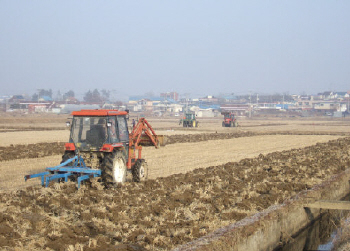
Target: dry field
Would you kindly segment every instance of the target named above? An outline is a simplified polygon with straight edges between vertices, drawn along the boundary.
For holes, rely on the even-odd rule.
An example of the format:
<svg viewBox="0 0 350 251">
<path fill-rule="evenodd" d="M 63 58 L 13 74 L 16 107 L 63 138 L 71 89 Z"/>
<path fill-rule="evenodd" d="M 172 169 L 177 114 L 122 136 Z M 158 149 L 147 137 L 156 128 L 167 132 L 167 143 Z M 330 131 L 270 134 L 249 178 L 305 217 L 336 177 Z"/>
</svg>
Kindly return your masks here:
<svg viewBox="0 0 350 251">
<path fill-rule="evenodd" d="M 0 157 L 0 169 L 2 173 L 0 180 L 1 197 L 0 202 L 0 250 L 19 250 L 25 247 L 31 250 L 116 250 L 167 250 L 209 233 L 219 227 L 227 225 L 279 203 L 303 190 L 308 189 L 334 174 L 348 168 L 350 161 L 349 120 L 336 119 L 326 120 L 295 119 L 291 120 L 275 118 L 271 119 L 241 119 L 239 128 L 221 128 L 221 119 L 201 119 L 199 128 L 182 129 L 176 119 L 160 119 L 150 118 L 149 121 L 158 134 L 169 135 L 169 144 L 159 149 L 144 147 L 143 152 L 150 170 L 150 180 L 143 183 L 127 183 L 119 187 L 104 187 L 98 182 L 87 183 L 83 188 L 77 191 L 74 184 L 56 184 L 46 189 L 39 186 L 39 179 L 25 183 L 23 178 L 24 174 L 40 172 L 47 166 L 57 165 L 61 157 L 60 148 L 67 139 L 69 132 L 63 127 L 67 116 L 54 119 L 28 116 L 0 118 L 0 124 L 7 130 L 0 132 Z M 17 149 L 21 149 L 22 154 L 11 155 Z M 23 131 L 11 131 L 11 129 L 20 130 L 19 122 L 23 125 Z M 45 143 L 51 143 L 55 149 L 48 150 L 50 145 Z"/>
</svg>

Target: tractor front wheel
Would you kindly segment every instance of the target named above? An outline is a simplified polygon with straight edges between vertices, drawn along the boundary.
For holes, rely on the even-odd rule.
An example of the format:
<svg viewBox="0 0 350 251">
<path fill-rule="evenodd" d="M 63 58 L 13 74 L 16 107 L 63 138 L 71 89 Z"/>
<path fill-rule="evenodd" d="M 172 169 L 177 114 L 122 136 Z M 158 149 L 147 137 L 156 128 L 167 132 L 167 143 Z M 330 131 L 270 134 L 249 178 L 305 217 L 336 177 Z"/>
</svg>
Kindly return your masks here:
<svg viewBox="0 0 350 251">
<path fill-rule="evenodd" d="M 115 151 L 117 152 L 110 153 L 105 155 L 103 164 L 102 175 L 102 180 L 106 183 L 122 183 L 126 181 L 127 170 L 126 166 L 126 162 L 124 154 L 120 151 Z"/>
<path fill-rule="evenodd" d="M 132 172 L 133 180 L 134 182 L 138 182 L 146 180 L 148 176 L 148 168 L 145 162 L 146 161 L 142 159 L 138 159 L 132 168 Z"/>
</svg>

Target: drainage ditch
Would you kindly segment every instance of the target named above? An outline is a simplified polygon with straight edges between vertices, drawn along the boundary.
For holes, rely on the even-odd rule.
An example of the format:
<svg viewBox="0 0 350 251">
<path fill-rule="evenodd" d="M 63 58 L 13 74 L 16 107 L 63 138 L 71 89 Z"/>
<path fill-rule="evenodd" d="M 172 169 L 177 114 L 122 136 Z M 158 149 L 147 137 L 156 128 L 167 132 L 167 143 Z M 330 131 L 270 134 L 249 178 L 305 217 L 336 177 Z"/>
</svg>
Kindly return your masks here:
<svg viewBox="0 0 350 251">
<path fill-rule="evenodd" d="M 345 216 L 347 211 L 335 210 L 327 210 L 319 208 L 310 208 L 309 205 L 321 200 L 338 201 L 346 197 L 350 190 L 349 179 L 350 181 L 350 168 L 343 172 L 322 183 L 309 190 L 299 193 L 296 197 L 289 200 L 282 204 L 273 206 L 264 211 L 223 228 L 219 229 L 208 235 L 174 249 L 174 251 L 195 250 L 231 250 L 238 251 L 245 250 L 270 251 L 274 250 L 283 251 L 302 250 L 306 251 L 325 250 L 331 249 L 320 249 L 330 241 L 332 235 L 339 224 L 341 218 Z"/>
<path fill-rule="evenodd" d="M 333 210 L 325 210 L 325 212 L 316 220 L 309 226 L 301 231 L 295 236 L 293 236 L 293 240 L 287 244 L 283 246 L 277 248 L 273 251 L 293 251 L 297 250 L 308 251 L 313 251 L 317 250 L 322 251 L 331 251 L 333 247 L 332 241 L 334 238 L 336 231 L 340 225 L 340 220 L 347 215 L 345 211 Z"/>
</svg>

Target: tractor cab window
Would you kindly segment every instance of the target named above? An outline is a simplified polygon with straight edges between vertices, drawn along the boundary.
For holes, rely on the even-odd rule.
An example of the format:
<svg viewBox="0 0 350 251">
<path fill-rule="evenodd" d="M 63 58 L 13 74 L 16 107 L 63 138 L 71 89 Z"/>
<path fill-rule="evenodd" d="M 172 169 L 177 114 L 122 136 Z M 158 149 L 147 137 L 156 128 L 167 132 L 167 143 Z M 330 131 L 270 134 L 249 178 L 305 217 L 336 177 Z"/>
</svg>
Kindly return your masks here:
<svg viewBox="0 0 350 251">
<path fill-rule="evenodd" d="M 187 113 L 186 115 L 186 119 L 191 120 L 195 119 L 195 114 L 193 113 Z"/>
<path fill-rule="evenodd" d="M 119 137 L 121 142 L 128 142 L 129 140 L 129 134 L 127 125 L 126 118 L 125 116 L 117 116 L 117 122 Z"/>
<path fill-rule="evenodd" d="M 107 126 L 106 117 L 74 117 L 71 130 L 71 142 L 77 143 L 88 144 L 92 146 L 99 147 L 107 140 Z"/>
<path fill-rule="evenodd" d="M 118 136 L 117 131 L 118 133 L 118 128 L 116 120 L 116 117 L 108 117 L 108 121 L 109 125 L 108 129 L 109 141 L 111 143 L 115 143 L 119 142 Z"/>
</svg>

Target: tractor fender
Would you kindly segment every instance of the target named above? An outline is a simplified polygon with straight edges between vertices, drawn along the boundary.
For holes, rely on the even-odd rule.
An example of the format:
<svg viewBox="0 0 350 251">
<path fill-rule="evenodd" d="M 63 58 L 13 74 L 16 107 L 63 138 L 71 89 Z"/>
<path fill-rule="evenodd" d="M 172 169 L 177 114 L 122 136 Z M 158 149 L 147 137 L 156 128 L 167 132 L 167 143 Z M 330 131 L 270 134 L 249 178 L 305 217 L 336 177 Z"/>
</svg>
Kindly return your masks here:
<svg viewBox="0 0 350 251">
<path fill-rule="evenodd" d="M 116 143 L 112 144 L 104 144 L 100 150 L 100 151 L 107 152 L 112 152 L 116 149 L 125 150 L 125 147 L 123 143 Z"/>
<path fill-rule="evenodd" d="M 75 151 L 76 147 L 75 149 L 75 144 L 73 143 L 65 143 L 64 149 L 66 150 L 64 151 Z"/>
</svg>

